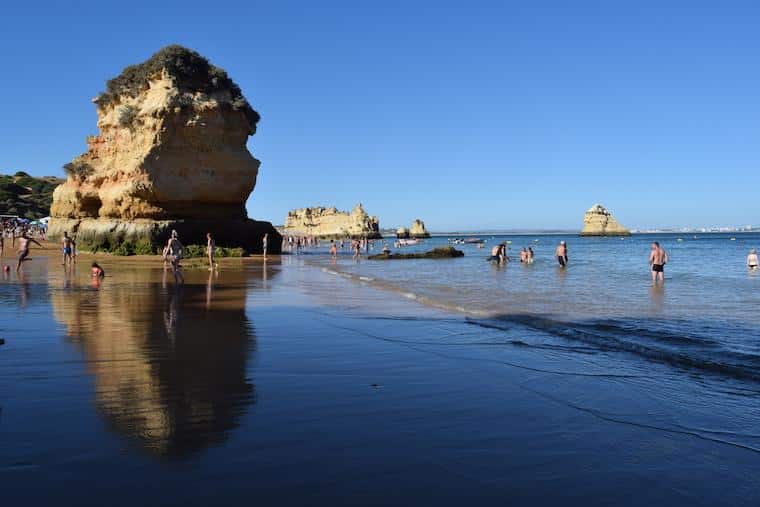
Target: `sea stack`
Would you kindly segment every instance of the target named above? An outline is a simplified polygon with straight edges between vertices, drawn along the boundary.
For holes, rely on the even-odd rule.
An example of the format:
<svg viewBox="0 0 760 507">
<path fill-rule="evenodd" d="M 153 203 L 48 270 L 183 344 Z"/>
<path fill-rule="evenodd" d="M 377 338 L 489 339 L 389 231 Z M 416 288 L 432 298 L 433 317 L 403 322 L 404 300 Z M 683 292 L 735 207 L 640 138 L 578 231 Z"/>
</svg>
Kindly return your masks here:
<svg viewBox="0 0 760 507">
<path fill-rule="evenodd" d="M 629 230 L 622 226 L 614 217 L 610 211 L 600 204 L 596 204 L 586 212 L 584 218 L 584 224 L 580 236 L 627 236 L 631 234 Z"/>
<path fill-rule="evenodd" d="M 349 212 L 341 211 L 334 207 L 319 207 L 303 208 L 290 211 L 287 216 L 282 234 L 300 236 L 311 236 L 323 238 L 361 238 L 378 239 L 382 237 L 379 231 L 379 219 L 375 216 L 370 216 L 364 209 L 360 202 Z"/>
<path fill-rule="evenodd" d="M 408 239 L 410 236 L 410 232 L 408 228 L 403 227 L 399 227 L 396 231 L 396 237 L 399 239 Z"/>
<path fill-rule="evenodd" d="M 420 219 L 416 219 L 411 226 L 409 230 L 409 236 L 412 238 L 429 238 L 430 236 L 429 232 L 426 230 L 424 222 Z"/>
<path fill-rule="evenodd" d="M 245 204 L 256 183 L 260 163 L 246 148 L 247 139 L 256 132 L 259 116 L 224 70 L 214 66 L 196 52 L 173 44 L 162 49 L 145 62 L 125 68 L 121 74 L 107 83 L 107 89 L 93 100 L 97 109 L 99 135 L 87 138 L 88 150 L 64 166 L 68 179 L 54 191 L 49 234 L 54 239 L 66 231 L 77 236 L 78 245 L 82 250 L 114 249 L 122 245 L 138 245 L 138 251 L 155 249 L 165 241 L 173 229 L 178 231 L 184 244 L 205 243 L 205 232 L 211 232 L 220 246 L 242 247 L 249 252 L 260 252 L 262 236 L 268 232 L 270 249 L 279 250 L 279 235 L 270 223 L 248 220 Z"/>
</svg>

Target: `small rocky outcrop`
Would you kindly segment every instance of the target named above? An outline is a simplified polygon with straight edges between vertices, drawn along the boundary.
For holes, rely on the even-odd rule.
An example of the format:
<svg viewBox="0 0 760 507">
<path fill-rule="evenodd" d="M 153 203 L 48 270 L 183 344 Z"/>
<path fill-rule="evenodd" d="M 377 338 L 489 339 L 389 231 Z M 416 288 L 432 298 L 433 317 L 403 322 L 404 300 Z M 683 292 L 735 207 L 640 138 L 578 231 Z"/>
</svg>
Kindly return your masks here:
<svg viewBox="0 0 760 507">
<path fill-rule="evenodd" d="M 426 238 L 431 237 L 429 233 L 426 229 L 423 221 L 419 219 L 416 219 L 411 226 L 409 230 L 409 236 L 412 238 Z"/>
<path fill-rule="evenodd" d="M 396 230 L 396 237 L 399 239 L 407 239 L 410 237 L 410 233 L 409 229 L 404 227 L 401 227 Z"/>
<path fill-rule="evenodd" d="M 341 211 L 334 207 L 316 207 L 296 209 L 289 212 L 282 230 L 284 235 L 305 236 L 311 236 L 323 238 L 362 238 L 377 239 L 382 237 L 379 231 L 379 221 L 377 217 L 368 215 L 360 203 L 355 206 L 351 212 Z"/>
<path fill-rule="evenodd" d="M 586 212 L 584 218 L 584 224 L 580 236 L 626 236 L 631 234 L 629 230 L 622 226 L 614 217 L 610 211 L 600 204 L 596 204 Z"/>
<path fill-rule="evenodd" d="M 112 248 L 124 242 L 144 243 L 156 247 L 165 241 L 172 229 L 176 229 L 185 243 L 204 243 L 206 231 L 214 233 L 218 245 L 240 247 L 250 252 L 260 251 L 263 234 L 269 233 L 270 252 L 279 248 L 278 234 L 270 223 L 248 220 L 245 203 L 255 186 L 260 163 L 246 149 L 247 138 L 255 133 L 259 116 L 224 70 L 212 65 L 198 53 L 180 46 L 167 46 L 142 63 L 128 67 L 117 77 L 107 82 L 107 90 L 93 100 L 97 109 L 99 135 L 87 138 L 88 150 L 64 166 L 68 179 L 54 191 L 49 235 L 55 238 L 66 231 L 76 235 L 81 248 L 104 246 Z"/>
<path fill-rule="evenodd" d="M 417 259 L 439 259 L 463 257 L 465 253 L 450 246 L 442 246 L 426 252 L 406 253 L 399 254 L 389 253 L 383 253 L 369 256 L 368 259 L 373 260 L 394 260 Z"/>
</svg>

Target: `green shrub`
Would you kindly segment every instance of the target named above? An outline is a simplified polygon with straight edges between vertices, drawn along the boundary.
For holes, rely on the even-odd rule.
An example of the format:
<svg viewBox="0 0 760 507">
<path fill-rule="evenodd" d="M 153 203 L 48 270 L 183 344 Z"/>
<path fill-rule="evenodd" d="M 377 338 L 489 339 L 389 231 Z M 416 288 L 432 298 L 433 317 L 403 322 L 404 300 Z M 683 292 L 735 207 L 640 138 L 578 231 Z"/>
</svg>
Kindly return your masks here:
<svg viewBox="0 0 760 507">
<path fill-rule="evenodd" d="M 243 248 L 235 248 L 217 247 L 215 252 L 218 257 L 242 257 L 246 254 Z"/>
<path fill-rule="evenodd" d="M 29 177 L 31 176 L 27 173 L 23 171 L 19 171 L 14 174 L 15 177 Z"/>
<path fill-rule="evenodd" d="M 73 161 L 66 164 L 62 167 L 67 175 L 81 179 L 85 179 L 95 171 L 89 164 L 83 162 Z"/>
<path fill-rule="evenodd" d="M 134 97 L 148 88 L 148 82 L 164 70 L 170 75 L 181 92 L 199 92 L 207 94 L 222 91 L 229 91 L 232 98 L 232 108 L 244 112 L 253 130 L 260 119 L 259 114 L 252 108 L 242 94 L 241 90 L 232 80 L 223 69 L 210 64 L 208 60 L 196 52 L 179 45 L 170 45 L 161 49 L 143 63 L 126 67 L 120 75 L 108 81 L 106 91 L 98 96 L 98 105 L 102 107 L 114 103 L 122 95 Z"/>
<path fill-rule="evenodd" d="M 151 244 L 150 240 L 146 239 L 141 239 L 136 242 L 134 246 L 134 255 L 151 255 L 156 253 L 156 251 Z"/>
<path fill-rule="evenodd" d="M 134 121 L 137 115 L 137 110 L 134 106 L 130 105 L 124 105 L 119 107 L 118 112 L 118 121 L 120 126 L 125 127 L 132 127 Z"/>
</svg>

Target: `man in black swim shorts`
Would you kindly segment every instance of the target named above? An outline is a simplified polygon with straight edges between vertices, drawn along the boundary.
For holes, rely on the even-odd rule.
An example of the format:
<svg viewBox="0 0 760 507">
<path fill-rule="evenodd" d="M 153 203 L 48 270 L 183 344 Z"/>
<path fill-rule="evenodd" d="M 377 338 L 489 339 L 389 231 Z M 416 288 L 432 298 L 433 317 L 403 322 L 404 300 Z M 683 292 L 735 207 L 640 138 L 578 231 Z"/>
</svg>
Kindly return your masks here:
<svg viewBox="0 0 760 507">
<path fill-rule="evenodd" d="M 649 263 L 651 266 L 652 279 L 653 283 L 657 283 L 658 280 L 664 283 L 664 267 L 668 260 L 668 253 L 662 248 L 658 242 L 652 242 L 651 251 L 649 259 Z"/>
</svg>

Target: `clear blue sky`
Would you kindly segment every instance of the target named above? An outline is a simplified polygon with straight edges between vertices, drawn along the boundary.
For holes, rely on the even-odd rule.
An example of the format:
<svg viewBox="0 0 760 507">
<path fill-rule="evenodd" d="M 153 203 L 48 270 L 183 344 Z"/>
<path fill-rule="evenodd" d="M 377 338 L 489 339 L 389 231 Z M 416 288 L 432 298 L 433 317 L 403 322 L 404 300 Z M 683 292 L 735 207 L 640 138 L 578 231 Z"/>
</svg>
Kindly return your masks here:
<svg viewBox="0 0 760 507">
<path fill-rule="evenodd" d="M 0 172 L 25 170 L 35 175 L 62 174 L 61 166 L 85 149 L 85 136 L 96 133 L 93 98 L 124 66 L 142 61 L 165 44 L 178 43 L 193 48 L 227 70 L 262 117 L 258 133 L 248 141 L 250 150 L 262 161 L 259 182 L 247 205 L 251 216 L 280 224 L 290 208 L 322 204 L 350 208 L 358 200 L 386 226 L 399 226 L 421 217 L 432 230 L 487 228 L 579 228 L 583 212 L 597 201 L 609 206 L 626 226 L 652 226 L 760 223 L 760 2 L 641 1 L 471 2 L 208 2 L 169 2 L 17 2 L 5 4 L 0 17 L 0 140 Z"/>
</svg>

